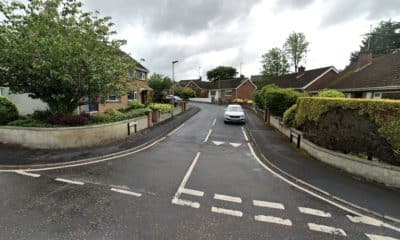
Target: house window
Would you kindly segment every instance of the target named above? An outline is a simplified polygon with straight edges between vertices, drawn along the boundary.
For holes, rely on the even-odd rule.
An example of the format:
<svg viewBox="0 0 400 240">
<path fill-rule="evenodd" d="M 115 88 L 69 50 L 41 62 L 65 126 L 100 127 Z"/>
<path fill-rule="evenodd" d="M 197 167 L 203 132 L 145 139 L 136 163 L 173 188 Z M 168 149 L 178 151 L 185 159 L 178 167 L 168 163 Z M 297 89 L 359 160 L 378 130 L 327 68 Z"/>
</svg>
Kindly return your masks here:
<svg viewBox="0 0 400 240">
<path fill-rule="evenodd" d="M 5 96 L 5 89 L 1 87 L 0 88 L 0 96 Z"/>
<path fill-rule="evenodd" d="M 136 78 L 140 80 L 146 80 L 146 73 L 144 72 L 136 71 Z"/>
<path fill-rule="evenodd" d="M 131 91 L 133 92 L 129 92 L 128 97 L 128 101 L 136 100 L 137 98 L 137 92 L 135 91 Z"/>
<path fill-rule="evenodd" d="M 129 70 L 128 73 L 129 77 L 134 78 L 135 76 L 135 71 L 133 70 Z"/>
<path fill-rule="evenodd" d="M 232 96 L 232 91 L 230 88 L 229 90 L 225 90 L 224 92 L 224 96 Z"/>
<path fill-rule="evenodd" d="M 381 99 L 382 97 L 382 93 L 380 92 L 376 92 L 373 94 L 373 98 L 376 99 Z"/>
<path fill-rule="evenodd" d="M 106 101 L 109 102 L 119 102 L 120 100 L 118 94 L 116 92 L 112 92 L 108 94 L 107 93 L 107 97 Z"/>
</svg>

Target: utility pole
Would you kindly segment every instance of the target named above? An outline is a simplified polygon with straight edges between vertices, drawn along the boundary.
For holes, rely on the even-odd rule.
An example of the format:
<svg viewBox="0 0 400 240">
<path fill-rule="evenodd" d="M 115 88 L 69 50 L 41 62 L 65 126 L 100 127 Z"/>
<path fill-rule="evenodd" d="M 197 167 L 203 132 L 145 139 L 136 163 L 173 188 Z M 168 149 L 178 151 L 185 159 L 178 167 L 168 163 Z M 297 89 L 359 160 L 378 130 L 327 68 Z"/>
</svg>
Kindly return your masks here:
<svg viewBox="0 0 400 240">
<path fill-rule="evenodd" d="M 174 60 L 176 61 L 172 61 L 172 80 L 171 95 L 171 103 L 174 110 L 175 103 L 174 105 L 175 98 L 174 95 L 175 79 L 174 65 L 180 61 Z M 173 115 L 173 110 L 172 112 L 172 117 Z"/>
</svg>

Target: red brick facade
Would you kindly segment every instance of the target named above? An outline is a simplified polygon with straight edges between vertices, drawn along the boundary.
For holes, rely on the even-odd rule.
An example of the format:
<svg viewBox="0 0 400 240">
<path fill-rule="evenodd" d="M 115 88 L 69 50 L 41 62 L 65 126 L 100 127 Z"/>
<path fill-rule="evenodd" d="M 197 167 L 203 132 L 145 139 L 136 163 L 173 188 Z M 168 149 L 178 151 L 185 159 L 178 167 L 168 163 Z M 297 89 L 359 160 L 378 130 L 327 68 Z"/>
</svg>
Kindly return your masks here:
<svg viewBox="0 0 400 240">
<path fill-rule="evenodd" d="M 338 75 L 334 70 L 330 70 L 329 72 L 305 89 L 306 92 L 310 92 L 317 91 L 321 90 L 330 84 Z"/>
<path fill-rule="evenodd" d="M 221 90 L 221 98 L 222 102 L 231 102 L 235 99 L 252 100 L 252 95 L 255 90 L 256 92 L 256 88 L 250 81 L 246 81 L 245 83 L 241 85 L 236 89 L 231 89 L 232 93 L 227 96 L 225 93 L 228 89 Z"/>
</svg>

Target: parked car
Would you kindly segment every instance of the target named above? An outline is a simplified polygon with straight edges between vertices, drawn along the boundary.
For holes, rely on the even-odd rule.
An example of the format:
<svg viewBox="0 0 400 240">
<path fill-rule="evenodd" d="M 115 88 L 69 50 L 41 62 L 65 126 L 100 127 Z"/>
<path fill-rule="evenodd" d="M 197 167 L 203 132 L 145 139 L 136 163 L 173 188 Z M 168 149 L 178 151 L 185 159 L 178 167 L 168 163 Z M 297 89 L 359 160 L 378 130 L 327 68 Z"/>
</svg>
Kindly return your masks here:
<svg viewBox="0 0 400 240">
<path fill-rule="evenodd" d="M 174 103 L 175 107 L 181 102 L 184 100 L 178 96 L 168 95 L 166 97 L 167 100 L 171 101 L 171 97 L 172 98 L 174 99 Z"/>
<path fill-rule="evenodd" d="M 245 123 L 246 120 L 244 111 L 243 110 L 241 106 L 236 104 L 231 104 L 226 107 L 224 113 L 224 122 L 226 123 L 230 122 L 241 123 Z"/>
</svg>

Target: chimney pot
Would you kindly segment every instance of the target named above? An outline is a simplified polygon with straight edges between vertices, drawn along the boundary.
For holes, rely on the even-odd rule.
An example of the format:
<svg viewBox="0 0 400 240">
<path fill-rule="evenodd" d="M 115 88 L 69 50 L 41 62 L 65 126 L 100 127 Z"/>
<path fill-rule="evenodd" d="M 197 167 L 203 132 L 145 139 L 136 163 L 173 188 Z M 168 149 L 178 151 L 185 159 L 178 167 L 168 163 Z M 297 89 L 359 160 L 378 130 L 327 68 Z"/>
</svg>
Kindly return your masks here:
<svg viewBox="0 0 400 240">
<path fill-rule="evenodd" d="M 306 68 L 304 66 L 300 66 L 298 69 L 298 73 L 300 74 L 304 73 Z"/>
<path fill-rule="evenodd" d="M 358 69 L 362 68 L 371 63 L 372 63 L 372 55 L 371 53 L 367 51 L 362 51 L 364 52 L 360 52 L 358 58 L 356 65 L 357 69 Z"/>
</svg>

